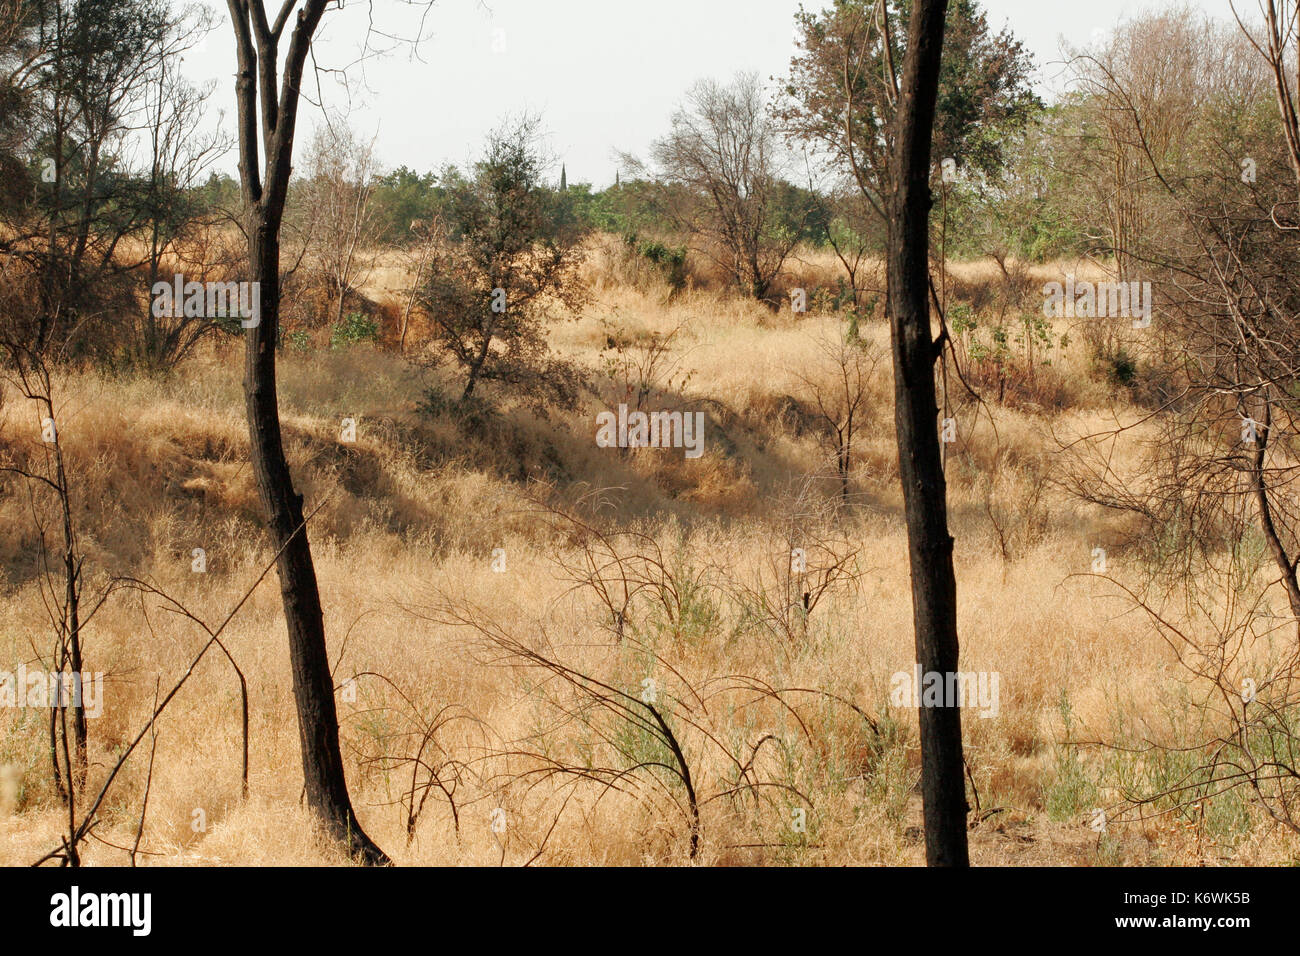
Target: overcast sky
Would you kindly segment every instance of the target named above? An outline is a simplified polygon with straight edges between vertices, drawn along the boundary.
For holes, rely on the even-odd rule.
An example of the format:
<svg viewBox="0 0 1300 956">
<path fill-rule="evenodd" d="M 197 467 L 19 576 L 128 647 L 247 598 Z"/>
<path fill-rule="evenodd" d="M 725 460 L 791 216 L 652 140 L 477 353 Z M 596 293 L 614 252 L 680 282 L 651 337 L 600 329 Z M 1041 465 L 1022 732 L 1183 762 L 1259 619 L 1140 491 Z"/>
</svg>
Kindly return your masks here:
<svg viewBox="0 0 1300 956">
<path fill-rule="evenodd" d="M 664 133 L 675 106 L 692 82 L 704 77 L 723 79 L 745 69 L 765 77 L 785 75 L 793 50 L 793 18 L 800 0 L 655 0 L 637 4 L 608 0 L 438 0 L 426 12 L 423 5 L 374 0 L 377 27 L 394 35 L 413 37 L 421 30 L 417 14 L 425 14 L 424 39 L 414 57 L 404 46 L 351 68 L 352 91 L 322 79 L 323 100 L 332 110 L 351 108 L 350 123 L 367 138 L 375 137 L 379 158 L 387 168 L 403 164 L 422 171 L 469 160 L 503 116 L 526 110 L 541 113 L 551 151 L 567 164 L 569 182 L 588 181 L 600 189 L 612 182 L 619 150 L 645 157 L 650 142 Z M 1120 20 L 1167 4 L 1121 0 L 983 0 L 993 27 L 1008 25 L 1033 53 L 1039 68 L 1039 91 L 1047 95 L 1059 73 L 1061 39 L 1077 46 Z M 234 49 L 224 2 L 206 0 L 217 14 L 217 29 L 185 61 L 192 78 L 218 82 L 209 111 L 224 110 L 227 129 L 233 114 Z M 367 26 L 367 4 L 352 2 L 342 11 L 327 11 L 315 61 L 320 68 L 342 68 L 356 61 Z M 305 134 L 322 119 L 319 107 L 304 105 L 299 128 Z M 1229 17 L 1228 0 L 1193 0 L 1190 5 Z M 804 0 L 808 9 L 822 9 L 823 0 Z M 1238 0 L 1238 10 L 1253 9 L 1254 0 Z M 233 173 L 233 157 L 219 164 Z"/>
</svg>

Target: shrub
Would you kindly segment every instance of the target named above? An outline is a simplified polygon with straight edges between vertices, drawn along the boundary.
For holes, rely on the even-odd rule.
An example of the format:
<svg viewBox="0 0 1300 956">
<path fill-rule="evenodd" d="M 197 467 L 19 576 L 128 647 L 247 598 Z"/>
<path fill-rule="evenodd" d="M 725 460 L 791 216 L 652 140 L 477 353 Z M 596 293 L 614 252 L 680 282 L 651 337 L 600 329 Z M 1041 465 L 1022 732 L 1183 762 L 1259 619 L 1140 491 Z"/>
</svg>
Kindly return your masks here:
<svg viewBox="0 0 1300 956">
<path fill-rule="evenodd" d="M 1135 383 L 1137 372 L 1137 361 L 1124 350 L 1120 349 L 1117 353 L 1109 358 L 1107 370 L 1107 378 L 1110 383 L 1127 387 L 1132 387 Z"/>
<path fill-rule="evenodd" d="M 361 313 L 355 312 L 348 314 L 332 331 L 330 341 L 330 349 L 338 349 L 352 346 L 364 342 L 377 342 L 379 338 L 379 327 L 377 322 Z"/>
<path fill-rule="evenodd" d="M 634 247 L 639 255 L 654 265 L 662 274 L 674 293 L 681 291 L 686 285 L 687 272 L 686 268 L 687 246 L 669 246 L 657 240 L 639 241 L 635 233 L 625 237 L 625 242 Z"/>
</svg>

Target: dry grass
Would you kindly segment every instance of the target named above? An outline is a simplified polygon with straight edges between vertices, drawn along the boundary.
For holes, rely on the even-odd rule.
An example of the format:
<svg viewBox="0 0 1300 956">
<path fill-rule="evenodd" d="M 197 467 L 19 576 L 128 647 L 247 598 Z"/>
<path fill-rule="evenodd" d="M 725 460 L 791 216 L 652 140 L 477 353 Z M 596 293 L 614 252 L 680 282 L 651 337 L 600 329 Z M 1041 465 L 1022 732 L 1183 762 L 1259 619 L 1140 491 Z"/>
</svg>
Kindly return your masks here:
<svg viewBox="0 0 1300 956">
<path fill-rule="evenodd" d="M 354 802 L 366 829 L 399 864 L 518 864 L 540 855 L 544 864 L 676 864 L 689 860 L 682 790 L 662 776 L 629 794 L 527 776 L 540 749 L 574 764 L 612 758 L 594 734 L 551 708 L 558 691 L 473 629 L 446 624 L 449 601 L 528 647 L 639 695 L 646 677 L 682 701 L 720 675 L 749 675 L 776 687 L 817 688 L 851 701 L 878 723 L 878 735 L 851 709 L 812 694 L 797 699 L 798 718 L 767 701 L 719 697 L 714 707 L 691 703 L 693 717 L 742 754 L 769 733 L 753 771 L 779 787 L 716 798 L 702 807 L 701 864 L 913 864 L 922 862 L 915 711 L 890 705 L 890 675 L 913 668 L 911 617 L 887 360 L 881 364 L 859 432 L 852 505 L 838 516 L 838 532 L 858 547 L 856 586 L 830 592 L 794 641 L 756 625 L 738 594 L 787 554 L 788 494 L 801 475 L 828 472 L 827 450 L 812 428 L 799 376 L 819 356 L 817 337 L 840 334 L 837 316 L 779 313 L 711 291 L 615 281 L 600 262 L 590 265 L 597 295 L 584 316 L 555 328 L 551 346 L 599 378 L 609 324 L 634 338 L 683 330 L 674 348 L 689 381 L 656 401 L 708 411 L 706 454 L 694 461 L 671 449 L 623 453 L 594 446 L 596 395 L 575 414 L 540 417 L 500 397 L 492 418 L 472 424 L 416 408 L 431 378 L 384 351 L 285 353 L 280 394 L 289 457 L 309 507 L 325 502 L 311 528 L 336 680 L 358 677 L 355 699 L 340 694 L 343 745 Z M 1105 752 L 1065 746 L 1071 740 L 1107 739 L 1119 717 L 1160 726 L 1177 691 L 1169 649 L 1088 572 L 1092 547 L 1119 539 L 1107 516 L 1063 499 L 1046 483 L 1055 464 L 1053 433 L 1095 426 L 1104 394 L 1084 380 L 1085 363 L 1065 348 L 1053 369 L 1074 388 L 1066 407 L 958 407 L 960 425 L 949 468 L 964 669 L 1000 674 L 998 716 L 965 718 L 969 762 L 985 818 L 971 834 L 976 864 L 1265 863 L 1294 859 L 1300 847 L 1258 818 L 1217 843 L 1163 815 L 1099 835 L 1087 828 L 1089 810 L 1118 800 Z M 237 352 L 215 345 L 166 380 L 116 379 L 85 372 L 58 381 L 59 429 L 75 475 L 75 509 L 92 585 L 118 573 L 152 579 L 209 622 L 221 619 L 269 558 L 247 456 Z M 298 746 L 279 594 L 268 579 L 229 627 L 226 644 L 250 680 L 251 798 L 240 798 L 237 686 L 225 661 L 209 657 L 161 721 L 143 848 L 153 864 L 345 864 L 316 836 L 301 804 Z M 87 629 L 88 666 L 108 675 L 104 716 L 91 722 L 92 780 L 98 780 L 147 716 L 158 681 L 166 689 L 202 642 L 199 630 L 151 602 L 120 596 Z M 591 489 L 608 489 L 594 521 L 645 531 L 661 544 L 675 575 L 703 582 L 680 619 L 667 622 L 642 606 L 622 646 L 592 592 L 572 589 L 559 567 L 580 560 L 578 542 L 538 516 L 535 498 L 578 510 Z M 0 863 L 26 864 L 57 844 L 62 814 L 51 791 L 39 712 L 0 710 L 0 761 L 18 781 L 0 798 Z M 47 644 L 30 505 L 20 484 L 0 484 L 0 670 L 33 663 Z M 457 826 L 442 794 L 431 795 L 409 841 L 401 798 L 410 784 L 410 721 L 450 707 L 456 716 L 435 738 L 446 759 L 458 761 Z M 129 763 L 86 860 L 120 865 L 135 832 L 148 754 Z M 736 769 L 680 721 L 700 793 L 726 792 Z M 35 411 L 11 397 L 0 410 L 0 434 L 12 452 L 34 455 Z M 389 263 L 372 278 L 374 299 L 392 302 L 402 278 Z M 967 285 L 1001 281 L 992 263 L 953 268 Z M 862 327 L 863 338 L 883 349 L 888 332 L 878 323 Z M 343 417 L 359 421 L 356 444 L 338 442 Z M 206 549 L 207 573 L 190 572 L 194 547 Z M 832 269 L 824 258 L 799 266 L 814 277 Z M 1074 266 L 1030 270 L 1035 283 Z M 816 494 L 823 508 L 836 491 L 829 478 Z M 806 810 L 805 834 L 789 825 L 797 808 Z M 505 549 L 506 571 L 491 570 L 496 548 Z M 505 810 L 505 833 L 492 831 L 495 809 Z"/>
</svg>

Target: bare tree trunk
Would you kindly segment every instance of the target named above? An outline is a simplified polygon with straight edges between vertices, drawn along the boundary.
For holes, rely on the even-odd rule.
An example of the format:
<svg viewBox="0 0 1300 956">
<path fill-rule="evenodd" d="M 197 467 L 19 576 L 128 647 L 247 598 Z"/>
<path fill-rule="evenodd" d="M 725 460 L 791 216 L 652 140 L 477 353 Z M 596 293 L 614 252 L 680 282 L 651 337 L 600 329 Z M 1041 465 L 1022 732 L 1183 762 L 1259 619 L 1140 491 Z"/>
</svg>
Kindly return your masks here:
<svg viewBox="0 0 1300 956">
<path fill-rule="evenodd" d="M 1252 493 L 1255 497 L 1260 525 L 1287 594 L 1293 617 L 1300 623 L 1300 581 L 1297 577 L 1297 563 L 1287 552 L 1281 540 L 1274 519 L 1265 476 L 1265 461 L 1272 421 L 1270 397 L 1266 389 L 1263 401 L 1263 420 L 1259 423 L 1249 476 Z"/>
<path fill-rule="evenodd" d="M 81 563 L 78 555 L 72 521 L 70 494 L 61 448 L 56 437 L 55 446 L 56 479 L 62 515 L 64 546 L 63 560 L 65 581 L 64 627 L 68 650 L 68 664 L 73 681 L 80 681 L 83 668 L 80 626 L 80 583 Z M 69 767 L 70 790 L 79 791 L 84 786 L 88 770 L 86 717 L 82 698 L 79 692 L 71 703 L 75 748 L 75 764 Z M 53 403 L 47 400 L 46 405 L 48 416 L 53 419 Z M 59 708 L 66 707 L 61 684 Z M 60 665 L 60 680 L 65 679 Z"/>
<path fill-rule="evenodd" d="M 48 730 L 53 782 L 58 796 L 75 816 L 75 799 L 86 783 L 88 770 L 87 729 L 81 677 L 84 667 L 81 628 L 82 559 L 73 522 L 72 495 L 59 432 L 63 422 L 56 422 L 51 375 L 44 355 L 25 343 L 7 337 L 0 341 L 0 352 L 8 356 L 21 395 L 41 406 L 42 428 L 51 430 L 41 438 L 49 443 L 48 464 L 53 476 L 32 473 L 24 467 L 6 466 L 1 471 L 20 476 L 53 490 L 58 503 L 62 534 L 62 603 L 53 601 L 46 605 L 56 640 L 52 652 L 52 665 L 59 682 L 52 692 Z M 45 578 L 44 590 L 52 597 L 57 593 L 54 573 L 48 562 L 41 560 Z M 44 525 L 36 521 L 41 554 L 47 554 Z M 72 727 L 69 731 L 68 711 L 72 715 Z M 69 747 L 69 732 L 74 742 Z"/>
<path fill-rule="evenodd" d="M 337 838 L 372 864 L 388 861 L 364 833 L 351 806 L 338 739 L 338 723 L 317 580 L 303 512 L 303 497 L 295 491 L 283 450 L 278 409 L 274 345 L 279 319 L 279 265 L 278 228 L 259 222 L 252 234 L 250 249 L 254 280 L 261 284 L 261 320 L 247 335 L 245 390 L 254 474 L 276 547 L 283 548 L 277 566 L 288 633 L 307 800 Z"/>
<path fill-rule="evenodd" d="M 493 337 L 495 322 L 489 317 L 483 324 L 482 340 L 479 350 L 470 368 L 466 387 L 462 396 L 462 402 L 467 401 L 471 398 L 482 369 L 486 362 Z"/>
<path fill-rule="evenodd" d="M 276 384 L 276 344 L 279 326 L 280 268 L 279 234 L 290 172 L 298 96 L 305 59 L 328 0 L 308 0 L 299 13 L 285 64 L 281 100 L 276 101 L 279 30 L 293 8 L 288 4 L 275 29 L 270 28 L 260 0 L 228 0 L 236 35 L 239 60 L 237 91 L 239 111 L 240 169 L 248 231 L 251 280 L 259 283 L 259 319 L 247 328 L 245 390 L 252 463 L 262 502 L 279 555 L 277 566 L 288 633 L 307 802 L 335 838 L 366 863 L 386 864 L 390 861 L 362 829 L 351 806 L 338 739 L 338 722 L 317 581 L 303 513 L 303 498 L 295 491 L 282 444 Z M 261 126 L 266 149 L 265 184 L 258 173 L 257 96 L 259 85 L 262 102 Z"/>
<path fill-rule="evenodd" d="M 938 440 L 934 366 L 943 342 L 931 339 L 928 293 L 928 223 L 932 199 L 929 186 L 930 155 L 947 0 L 916 0 L 911 18 L 900 100 L 894 162 L 897 186 L 889 222 L 888 293 L 894 364 L 897 441 L 908 531 L 917 661 L 923 674 L 956 672 L 958 663 L 953 542 L 947 528 L 946 489 Z M 966 804 L 959 706 L 919 707 L 926 855 L 930 866 L 967 866 Z"/>
</svg>

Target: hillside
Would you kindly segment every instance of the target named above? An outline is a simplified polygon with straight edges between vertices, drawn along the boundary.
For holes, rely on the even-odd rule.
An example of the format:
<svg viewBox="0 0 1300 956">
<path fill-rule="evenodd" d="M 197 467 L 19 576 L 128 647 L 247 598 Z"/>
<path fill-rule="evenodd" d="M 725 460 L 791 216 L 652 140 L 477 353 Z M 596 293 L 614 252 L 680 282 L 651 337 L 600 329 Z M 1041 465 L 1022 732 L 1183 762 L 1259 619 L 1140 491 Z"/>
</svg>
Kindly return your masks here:
<svg viewBox="0 0 1300 956">
<path fill-rule="evenodd" d="M 401 267 L 379 270 L 366 291 L 384 321 L 382 342 L 332 348 L 318 337 L 283 350 L 279 394 L 289 460 L 309 514 L 353 802 L 366 829 L 400 864 L 487 863 L 921 864 L 916 708 L 891 702 L 894 675 L 913 669 L 911 607 L 894 438 L 888 331 L 877 317 L 856 329 L 868 373 L 846 487 L 815 398 L 831 388 L 847 330 L 839 314 L 774 312 L 748 300 L 622 275 L 594 252 L 585 268 L 595 294 L 579 316 L 552 328 L 550 349 L 587 377 L 574 409 L 537 406 L 490 387 L 476 404 L 456 403 L 452 371 L 428 368 L 390 348 Z M 252 591 L 221 637 L 248 685 L 249 796 L 241 796 L 241 695 L 231 659 L 208 652 L 144 745 L 115 785 L 85 861 L 119 865 L 135 837 L 146 779 L 152 771 L 141 849 L 147 863 L 321 864 L 344 859 L 319 839 L 300 800 L 299 749 L 281 605 L 271 561 L 249 463 L 238 341 L 212 341 L 164 378 L 89 371 L 60 373 L 54 389 L 88 591 L 110 593 L 83 631 L 88 670 L 103 671 L 106 708 L 90 725 L 91 792 L 208 638 L 187 612 L 215 627 Z M 1089 828 L 1095 808 L 1123 803 L 1129 783 L 1175 773 L 1164 756 L 1126 747 L 1148 739 L 1177 744 L 1200 739 L 1186 684 L 1171 679 L 1174 653 L 1093 564 L 1098 546 L 1121 581 L 1134 528 L 1062 488 L 1065 438 L 1141 416 L 1140 393 L 1105 381 L 1061 324 L 1047 352 L 1007 381 L 978 380 L 979 402 L 948 381 L 957 439 L 946 447 L 964 669 L 997 673 L 996 720 L 965 714 L 974 864 L 1277 863 L 1298 851 L 1241 801 L 1221 800 L 1207 828 L 1157 804 L 1103 835 Z M 27 864 L 56 846 L 67 817 L 51 787 L 44 710 L 0 710 L 0 864 Z M 0 667 L 36 660 L 48 633 L 35 533 L 55 513 L 12 474 L 0 480 Z M 689 458 L 682 448 L 598 448 L 596 419 L 644 381 L 645 408 L 702 412 L 703 454 Z M 1077 266 L 1057 262 L 1028 271 L 1018 292 L 983 264 L 952 266 L 952 302 L 989 316 L 1007 294 L 1022 313 L 1038 307 L 1038 285 Z M 41 455 L 33 406 L 8 393 L 0 421 L 6 455 Z M 832 265 L 809 254 L 789 282 L 811 286 Z"/>
</svg>

